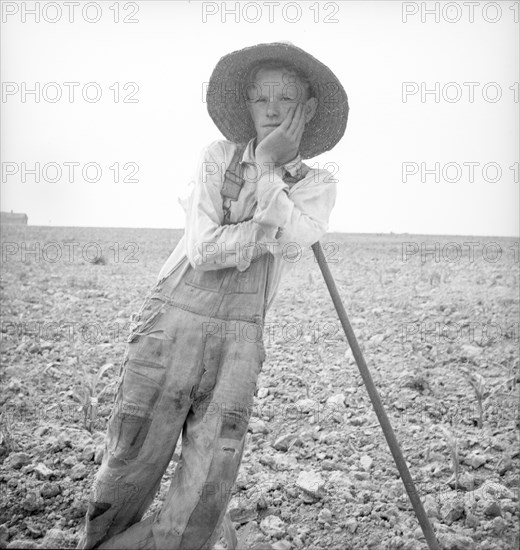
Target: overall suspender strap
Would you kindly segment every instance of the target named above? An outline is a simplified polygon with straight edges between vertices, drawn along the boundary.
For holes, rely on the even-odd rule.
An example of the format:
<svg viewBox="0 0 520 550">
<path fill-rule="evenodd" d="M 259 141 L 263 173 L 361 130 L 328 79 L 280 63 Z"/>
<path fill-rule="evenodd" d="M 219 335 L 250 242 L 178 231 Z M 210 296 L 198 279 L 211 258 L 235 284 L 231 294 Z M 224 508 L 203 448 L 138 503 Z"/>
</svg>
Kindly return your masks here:
<svg viewBox="0 0 520 550">
<path fill-rule="evenodd" d="M 310 169 L 307 165 L 302 162 L 301 166 L 297 172 L 296 176 L 292 176 L 288 171 L 284 169 L 283 181 L 291 186 L 298 182 L 306 176 Z"/>
<path fill-rule="evenodd" d="M 223 199 L 223 203 L 224 217 L 223 224 L 230 224 L 230 213 L 231 201 L 236 201 L 246 180 L 242 176 L 242 169 L 240 161 L 248 144 L 237 144 L 233 157 L 224 175 L 224 179 L 221 191 L 221 195 Z M 303 163 L 295 176 L 291 176 L 288 172 L 284 170 L 283 181 L 291 186 L 298 182 L 306 176 L 310 169 L 308 166 Z"/>
<path fill-rule="evenodd" d="M 229 224 L 231 201 L 236 201 L 245 182 L 244 178 L 242 176 L 242 171 L 240 163 L 247 144 L 238 144 L 236 148 L 232 159 L 224 175 L 224 179 L 221 191 L 221 195 L 223 199 L 224 220 L 223 224 Z"/>
</svg>

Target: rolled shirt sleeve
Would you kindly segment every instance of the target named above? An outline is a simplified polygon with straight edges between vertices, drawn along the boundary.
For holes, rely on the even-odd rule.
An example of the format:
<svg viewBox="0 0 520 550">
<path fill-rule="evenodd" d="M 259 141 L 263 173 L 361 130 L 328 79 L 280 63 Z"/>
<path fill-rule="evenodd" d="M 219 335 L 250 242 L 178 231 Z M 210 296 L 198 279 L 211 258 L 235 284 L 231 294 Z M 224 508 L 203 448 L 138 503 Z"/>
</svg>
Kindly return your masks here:
<svg viewBox="0 0 520 550">
<path fill-rule="evenodd" d="M 303 180 L 291 188 L 281 178 L 281 169 L 276 169 L 270 173 L 266 173 L 259 178 L 257 188 L 258 204 L 253 220 L 270 232 L 275 229 L 275 240 L 277 245 L 274 250 L 280 253 L 284 250 L 284 246 L 290 243 L 296 244 L 303 249 L 315 243 L 327 232 L 330 214 L 335 204 L 337 193 L 337 181 L 329 171 L 322 169 L 311 169 Z"/>
</svg>

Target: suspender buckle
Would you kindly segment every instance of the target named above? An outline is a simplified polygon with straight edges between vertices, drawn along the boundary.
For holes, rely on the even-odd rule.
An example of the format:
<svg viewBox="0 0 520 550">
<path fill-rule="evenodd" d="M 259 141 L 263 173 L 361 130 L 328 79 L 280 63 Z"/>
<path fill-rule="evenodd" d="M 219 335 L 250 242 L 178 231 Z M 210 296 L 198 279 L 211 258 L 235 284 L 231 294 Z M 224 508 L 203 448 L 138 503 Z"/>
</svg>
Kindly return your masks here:
<svg viewBox="0 0 520 550">
<path fill-rule="evenodd" d="M 221 189 L 221 195 L 234 201 L 238 199 L 240 192 L 245 181 L 241 176 L 239 172 L 239 166 L 237 166 L 236 171 L 226 170 L 225 177 L 223 185 Z"/>
</svg>

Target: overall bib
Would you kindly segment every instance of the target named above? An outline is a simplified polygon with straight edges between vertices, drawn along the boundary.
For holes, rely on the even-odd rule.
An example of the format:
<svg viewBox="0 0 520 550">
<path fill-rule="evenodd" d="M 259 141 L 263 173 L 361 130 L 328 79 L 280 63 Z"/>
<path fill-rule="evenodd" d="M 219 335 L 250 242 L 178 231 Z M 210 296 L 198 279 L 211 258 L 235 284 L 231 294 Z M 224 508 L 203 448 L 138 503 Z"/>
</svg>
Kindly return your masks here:
<svg viewBox="0 0 520 550">
<path fill-rule="evenodd" d="M 174 272 L 158 283 L 146 299 L 137 317 L 138 324 L 130 335 L 122 364 L 119 383 L 107 429 L 104 457 L 96 478 L 86 518 L 86 531 L 77 548 L 210 549 L 217 540 L 241 461 L 257 381 L 265 356 L 262 333 L 266 310 L 268 276 L 272 255 L 266 253 L 254 259 L 247 270 L 240 272 L 235 268 L 203 271 L 193 269 L 186 258 L 176 269 L 187 269 L 180 283 L 174 284 Z M 140 521 L 159 488 L 161 479 L 171 459 L 182 431 L 182 453 L 161 511 Z M 105 541 L 120 533 L 115 547 Z"/>
</svg>

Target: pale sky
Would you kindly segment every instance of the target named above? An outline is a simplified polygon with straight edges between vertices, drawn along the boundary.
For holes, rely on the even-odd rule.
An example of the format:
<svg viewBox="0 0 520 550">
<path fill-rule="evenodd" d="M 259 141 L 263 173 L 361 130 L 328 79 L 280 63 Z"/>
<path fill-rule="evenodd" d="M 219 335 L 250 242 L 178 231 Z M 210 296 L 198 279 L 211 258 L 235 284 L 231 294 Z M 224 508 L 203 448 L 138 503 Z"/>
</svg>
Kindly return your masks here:
<svg viewBox="0 0 520 550">
<path fill-rule="evenodd" d="M 518 2 L 499 2 L 500 13 L 488 2 L 474 3 L 472 14 L 467 2 L 405 2 L 380 0 L 371 2 L 242 2 L 234 16 L 235 2 L 142 1 L 135 2 L 94 1 L 83 15 L 84 1 L 71 12 L 64 2 L 2 2 L 1 75 L 3 83 L 1 111 L 1 211 L 26 212 L 32 225 L 184 228 L 184 213 L 177 199 L 189 182 L 203 147 L 222 137 L 207 113 L 203 90 L 217 61 L 229 52 L 262 42 L 291 41 L 330 67 L 344 85 L 351 108 L 345 136 L 334 149 L 306 163 L 337 164 L 338 196 L 328 230 L 341 232 L 514 236 L 519 234 L 518 152 L 519 148 L 519 36 Z M 97 163 L 102 171 L 99 181 L 86 182 L 82 174 L 87 163 Z M 73 182 L 68 182 L 68 163 L 78 163 Z M 40 94 L 22 96 L 22 88 L 34 89 L 39 82 Z M 85 101 L 82 92 L 93 98 L 97 88 L 102 94 L 98 101 Z M 22 13 L 22 3 L 27 10 L 39 9 L 40 23 L 32 13 Z M 439 21 L 426 11 L 439 4 Z M 53 162 L 62 170 L 61 181 L 51 181 L 57 174 Z M 88 178 L 97 179 L 93 167 L 86 171 Z M 39 183 L 32 171 L 40 162 Z M 74 89 L 74 102 L 67 100 L 70 88 Z M 57 92 L 63 93 L 60 100 L 52 102 Z M 114 181 L 118 165 L 120 182 Z M 436 162 L 440 181 L 435 181 Z"/>
</svg>

